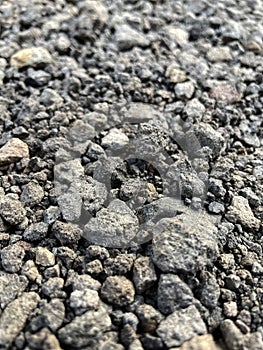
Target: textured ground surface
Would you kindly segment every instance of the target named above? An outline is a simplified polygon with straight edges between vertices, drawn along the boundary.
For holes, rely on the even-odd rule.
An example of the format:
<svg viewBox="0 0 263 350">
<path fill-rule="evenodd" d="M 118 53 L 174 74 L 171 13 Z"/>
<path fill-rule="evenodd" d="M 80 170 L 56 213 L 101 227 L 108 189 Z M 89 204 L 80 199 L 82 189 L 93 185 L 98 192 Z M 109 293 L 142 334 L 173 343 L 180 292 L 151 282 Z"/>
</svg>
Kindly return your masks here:
<svg viewBox="0 0 263 350">
<path fill-rule="evenodd" d="M 0 2 L 0 317 L 0 349 L 166 350 L 170 349 L 193 350 L 263 350 L 263 275 L 262 230 L 263 208 L 263 148 L 262 125 L 263 95 L 263 6 L 260 0 L 188 1 L 174 0 L 70 0 L 40 0 L 4 1 Z"/>
</svg>

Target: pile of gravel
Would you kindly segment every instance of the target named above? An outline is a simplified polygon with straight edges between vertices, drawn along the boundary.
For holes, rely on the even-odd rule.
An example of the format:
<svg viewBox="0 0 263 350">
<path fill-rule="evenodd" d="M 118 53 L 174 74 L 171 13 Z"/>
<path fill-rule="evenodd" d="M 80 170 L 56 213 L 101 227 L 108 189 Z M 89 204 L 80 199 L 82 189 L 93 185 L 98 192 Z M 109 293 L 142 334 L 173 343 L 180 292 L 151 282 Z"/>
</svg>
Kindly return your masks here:
<svg viewBox="0 0 263 350">
<path fill-rule="evenodd" d="M 0 313 L 0 349 L 165 350 L 171 349 L 190 350 L 263 350 L 263 255 L 262 251 L 263 189 L 263 137 L 262 121 L 263 99 L 263 6 L 260 0 L 199 1 L 147 0 L 33 0 L 13 1 L 3 0 L 0 5 Z"/>
</svg>

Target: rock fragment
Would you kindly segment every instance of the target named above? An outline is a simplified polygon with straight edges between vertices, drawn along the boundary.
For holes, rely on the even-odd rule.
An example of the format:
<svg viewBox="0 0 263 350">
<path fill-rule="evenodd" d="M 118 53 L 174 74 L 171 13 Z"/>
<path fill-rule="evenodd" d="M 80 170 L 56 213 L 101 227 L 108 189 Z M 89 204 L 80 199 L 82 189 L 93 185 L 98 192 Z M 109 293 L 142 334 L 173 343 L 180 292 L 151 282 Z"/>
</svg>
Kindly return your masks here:
<svg viewBox="0 0 263 350">
<path fill-rule="evenodd" d="M 233 58 L 232 53 L 229 47 L 212 47 L 207 53 L 207 57 L 209 61 L 214 62 L 230 61 Z"/>
<path fill-rule="evenodd" d="M 13 301 L 5 308 L 0 317 L 0 347 L 4 349 L 8 349 L 11 345 L 16 336 L 21 332 L 25 324 L 28 317 L 33 311 L 35 309 L 40 298 L 35 292 L 30 292 L 26 293 L 23 293 L 20 297 Z"/>
<path fill-rule="evenodd" d="M 131 28 L 131 27 L 126 24 L 118 26 L 115 37 L 118 46 L 120 50 L 127 50 L 131 49 L 135 46 L 145 47 L 149 45 L 149 40 L 142 34 L 136 30 Z"/>
<path fill-rule="evenodd" d="M 21 268 L 23 263 L 23 259 L 25 255 L 25 252 L 23 248 L 17 244 L 13 244 L 6 247 L 2 249 L 1 253 L 1 257 L 2 265 L 5 271 L 12 273 L 18 272 Z"/>
<path fill-rule="evenodd" d="M 23 158 L 29 158 L 29 150 L 28 145 L 24 142 L 17 138 L 13 138 L 11 139 L 5 143 L 5 145 L 1 147 L 0 152 L 0 169 L 8 165 L 16 162 L 22 159 Z"/>
<path fill-rule="evenodd" d="M 195 225 L 187 228 L 187 225 L 194 220 L 194 214 L 186 213 L 188 214 L 182 214 L 170 219 L 162 219 L 156 224 L 153 230 L 153 262 L 164 272 L 170 272 L 175 273 L 179 271 L 187 273 L 193 273 L 216 259 L 218 254 L 218 246 L 216 234 L 217 230 L 210 217 L 205 213 L 196 219 Z"/>
<path fill-rule="evenodd" d="M 192 292 L 188 285 L 184 282 L 176 275 L 168 273 L 169 274 L 162 274 L 159 281 L 157 298 L 158 304 L 158 309 L 165 315 L 171 314 L 175 311 L 177 307 L 184 308 L 190 306 L 193 302 L 194 297 Z"/>
<path fill-rule="evenodd" d="M 58 335 L 60 342 L 66 346 L 73 348 L 81 348 L 86 347 L 91 349 L 95 349 L 97 348 L 104 332 L 109 330 L 111 325 L 111 320 L 105 308 L 102 306 L 97 310 L 91 310 L 86 312 L 80 316 L 76 316 L 71 322 L 62 328 L 58 331 Z"/>
<path fill-rule="evenodd" d="M 180 348 L 173 348 L 170 350 L 223 350 L 221 347 L 217 346 L 217 345 L 214 340 L 212 335 L 210 334 L 206 334 L 204 335 L 196 336 L 190 340 L 185 342 Z"/>
<path fill-rule="evenodd" d="M 45 267 L 47 267 L 55 265 L 55 257 L 53 253 L 51 252 L 46 248 L 42 247 L 38 247 L 36 250 L 36 264 Z"/>
<path fill-rule="evenodd" d="M 28 284 L 28 279 L 24 276 L 20 276 L 16 274 L 12 274 L 2 271 L 0 273 L 0 305 L 1 309 L 3 309 L 20 294 L 25 291 L 26 288 Z"/>
<path fill-rule="evenodd" d="M 101 297 L 106 301 L 111 304 L 117 305 L 120 306 L 124 306 L 129 304 L 133 302 L 135 294 L 135 291 L 133 285 L 128 279 L 123 276 L 109 276 L 111 277 L 107 277 L 107 278 L 102 286 L 101 293 Z"/>
<path fill-rule="evenodd" d="M 222 333 L 223 337 L 224 340 L 228 349 L 235 350 L 241 350 L 239 349 L 249 350 L 253 349 L 254 350 L 259 350 L 263 348 L 263 342 L 262 337 L 259 332 L 244 334 L 239 330 L 232 320 L 226 319 L 221 324 L 220 329 Z"/>
<path fill-rule="evenodd" d="M 232 200 L 231 204 L 227 211 L 226 218 L 230 221 L 234 223 L 239 223 L 243 225 L 245 227 L 252 230 L 259 230 L 261 224 L 260 220 L 255 217 L 250 207 L 247 199 L 242 196 L 234 196 Z"/>
<path fill-rule="evenodd" d="M 44 191 L 42 187 L 37 183 L 33 181 L 32 181 L 27 184 L 23 186 L 23 189 L 21 195 L 21 201 L 27 204 L 34 205 L 39 204 L 44 197 Z"/>
<path fill-rule="evenodd" d="M 74 311 L 76 315 L 80 315 L 89 310 L 94 310 L 98 309 L 100 302 L 99 296 L 97 291 L 89 289 L 85 290 L 76 290 L 71 293 L 70 300 L 70 306 Z"/>
<path fill-rule="evenodd" d="M 24 231 L 23 235 L 24 239 L 30 242 L 37 241 L 39 241 L 46 237 L 46 236 L 48 232 L 48 224 L 44 222 L 39 222 L 37 223 L 32 224 Z"/>
<path fill-rule="evenodd" d="M 40 349 L 45 350 L 62 350 L 60 346 L 59 342 L 55 335 L 51 333 L 48 329 L 49 328 L 43 328 L 38 332 L 34 334 L 26 333 L 26 338 L 28 343 L 30 347 L 30 349 L 34 349 L 36 350 Z"/>
<path fill-rule="evenodd" d="M 85 227 L 85 238 L 92 242 L 92 243 L 102 245 L 108 247 L 118 247 L 127 246 L 132 240 L 136 235 L 138 228 L 138 218 L 128 206 L 122 201 L 118 199 L 116 199 L 111 202 L 109 206 L 100 210 L 97 214 L 95 218 L 91 218 Z"/>
<path fill-rule="evenodd" d="M 160 324 L 157 330 L 157 334 L 160 336 L 167 347 L 178 347 L 182 345 L 186 341 L 192 338 L 197 335 L 201 335 L 206 334 L 207 330 L 205 324 L 202 319 L 198 311 L 195 306 L 192 305 L 184 309 L 180 309 L 175 311 L 164 320 Z"/>
<path fill-rule="evenodd" d="M 36 66 L 46 65 L 52 62 L 52 58 L 50 54 L 45 48 L 41 47 L 34 47 L 30 48 L 24 49 L 17 51 L 11 58 L 11 62 L 10 60 L 11 65 L 17 68 L 22 68 L 27 66 L 38 67 Z"/>
<path fill-rule="evenodd" d="M 225 81 L 226 82 L 217 82 L 210 90 L 210 97 L 214 98 L 216 100 L 221 101 L 226 104 L 231 104 L 239 101 L 241 97 L 241 94 L 237 91 L 235 87 L 229 83 Z"/>
<path fill-rule="evenodd" d="M 24 207 L 21 202 L 15 199 L 10 198 L 6 196 L 2 196 L 4 197 L 0 197 L 0 215 L 8 224 L 13 225 L 17 225 L 21 223 L 26 217 L 26 211 Z"/>
<path fill-rule="evenodd" d="M 82 230 L 76 225 L 69 223 L 65 223 L 60 221 L 56 221 L 53 225 L 52 230 L 53 233 L 56 238 L 60 241 L 61 245 L 70 246 L 73 244 L 76 244 L 79 240 L 82 234 Z"/>
<path fill-rule="evenodd" d="M 154 284 L 157 279 L 154 266 L 150 258 L 148 257 L 140 257 L 135 260 L 133 270 L 133 281 L 135 285 L 136 289 L 139 294 L 142 293 Z"/>
</svg>

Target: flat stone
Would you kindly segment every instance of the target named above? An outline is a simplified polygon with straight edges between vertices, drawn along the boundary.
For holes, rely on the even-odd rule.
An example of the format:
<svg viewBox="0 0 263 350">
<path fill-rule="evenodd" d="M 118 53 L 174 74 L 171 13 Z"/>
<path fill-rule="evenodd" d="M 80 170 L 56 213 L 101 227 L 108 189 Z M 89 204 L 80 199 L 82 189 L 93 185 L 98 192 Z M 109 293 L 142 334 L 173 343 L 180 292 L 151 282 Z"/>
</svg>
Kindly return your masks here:
<svg viewBox="0 0 263 350">
<path fill-rule="evenodd" d="M 15 67 L 18 68 L 22 68 L 28 66 L 36 67 L 42 65 L 46 65 L 52 62 L 52 58 L 50 54 L 45 48 L 41 47 L 31 47 L 33 48 L 28 48 L 17 51 L 11 58 L 10 64 Z"/>
<path fill-rule="evenodd" d="M 9 140 L 8 140 L 6 144 L 0 148 L 0 169 L 8 165 L 16 162 L 22 159 L 23 158 L 29 158 L 29 149 L 26 143 L 17 138 L 13 138 Z"/>
<path fill-rule="evenodd" d="M 214 62 L 226 61 L 230 61 L 233 58 L 231 50 L 229 47 L 212 47 L 207 53 L 207 57 L 209 61 Z"/>
</svg>

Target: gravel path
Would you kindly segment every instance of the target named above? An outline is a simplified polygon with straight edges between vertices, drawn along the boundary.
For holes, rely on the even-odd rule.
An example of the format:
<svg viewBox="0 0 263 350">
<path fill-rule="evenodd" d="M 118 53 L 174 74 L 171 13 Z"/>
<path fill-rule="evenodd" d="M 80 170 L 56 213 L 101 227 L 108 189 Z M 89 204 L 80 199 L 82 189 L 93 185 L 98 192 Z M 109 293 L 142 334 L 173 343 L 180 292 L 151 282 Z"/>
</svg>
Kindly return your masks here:
<svg viewBox="0 0 263 350">
<path fill-rule="evenodd" d="M 1 0 L 0 8 L 0 349 L 87 350 L 263 350 L 263 255 L 262 251 L 263 189 L 263 5 L 261 0 L 200 0 L 56 0 Z"/>
</svg>

